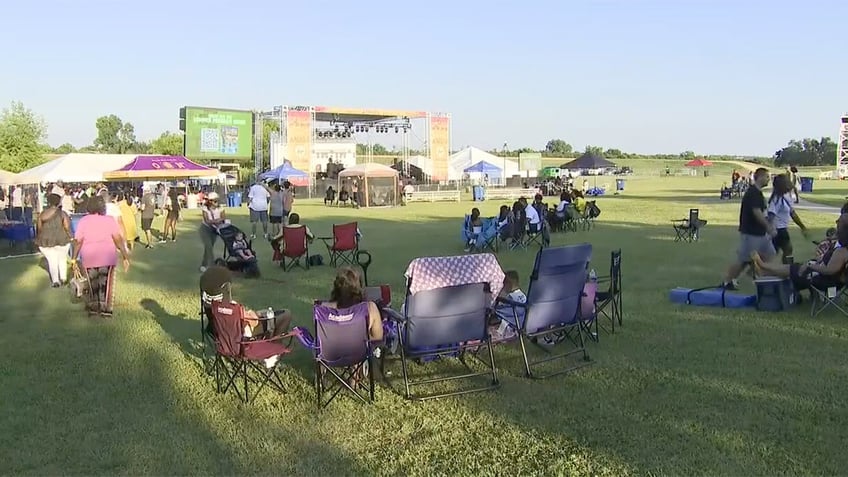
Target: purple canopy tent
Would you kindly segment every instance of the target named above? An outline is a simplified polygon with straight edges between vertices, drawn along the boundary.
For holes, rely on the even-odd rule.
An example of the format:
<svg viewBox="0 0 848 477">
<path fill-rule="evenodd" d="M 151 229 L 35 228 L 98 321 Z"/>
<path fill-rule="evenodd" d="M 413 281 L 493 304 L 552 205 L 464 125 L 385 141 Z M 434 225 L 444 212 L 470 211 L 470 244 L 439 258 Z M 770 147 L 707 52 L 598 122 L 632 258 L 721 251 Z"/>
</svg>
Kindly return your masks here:
<svg viewBox="0 0 848 477">
<path fill-rule="evenodd" d="M 132 161 L 120 169 L 102 174 L 105 180 L 133 180 L 156 179 L 168 179 L 206 177 L 218 176 L 220 172 L 216 169 L 197 164 L 183 156 L 165 156 L 139 155 Z"/>
</svg>

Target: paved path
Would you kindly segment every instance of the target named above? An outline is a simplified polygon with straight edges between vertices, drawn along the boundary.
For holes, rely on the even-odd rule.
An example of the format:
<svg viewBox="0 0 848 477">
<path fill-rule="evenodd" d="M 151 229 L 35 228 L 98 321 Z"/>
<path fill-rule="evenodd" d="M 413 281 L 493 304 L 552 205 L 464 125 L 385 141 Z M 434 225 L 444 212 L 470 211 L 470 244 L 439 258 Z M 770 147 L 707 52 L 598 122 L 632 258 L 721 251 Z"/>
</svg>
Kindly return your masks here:
<svg viewBox="0 0 848 477">
<path fill-rule="evenodd" d="M 794 204 L 794 208 L 801 210 L 807 210 L 821 213 L 825 213 L 839 215 L 840 213 L 840 208 L 838 207 L 829 206 L 815 203 L 807 200 L 802 197 L 799 204 Z"/>
</svg>

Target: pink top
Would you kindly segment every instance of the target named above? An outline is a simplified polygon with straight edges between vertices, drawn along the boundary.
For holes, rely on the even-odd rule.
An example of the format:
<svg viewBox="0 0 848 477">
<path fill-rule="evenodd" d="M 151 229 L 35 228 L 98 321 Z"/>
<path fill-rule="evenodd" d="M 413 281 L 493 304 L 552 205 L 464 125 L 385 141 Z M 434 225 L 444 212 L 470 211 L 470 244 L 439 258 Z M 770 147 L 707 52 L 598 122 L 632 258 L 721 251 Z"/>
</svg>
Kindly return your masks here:
<svg viewBox="0 0 848 477">
<path fill-rule="evenodd" d="M 121 232 L 114 218 L 105 215 L 89 214 L 80 219 L 75 232 L 75 239 L 82 242 L 80 257 L 85 268 L 93 268 L 117 265 L 118 256 L 115 244 L 112 237 L 116 235 L 120 236 Z"/>
</svg>

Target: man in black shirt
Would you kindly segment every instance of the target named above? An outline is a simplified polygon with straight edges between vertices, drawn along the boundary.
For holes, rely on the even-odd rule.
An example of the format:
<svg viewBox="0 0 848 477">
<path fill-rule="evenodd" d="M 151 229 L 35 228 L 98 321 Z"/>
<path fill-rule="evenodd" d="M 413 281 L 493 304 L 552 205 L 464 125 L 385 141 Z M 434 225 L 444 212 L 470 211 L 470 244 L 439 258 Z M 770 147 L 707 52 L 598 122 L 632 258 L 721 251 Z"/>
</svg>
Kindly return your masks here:
<svg viewBox="0 0 848 477">
<path fill-rule="evenodd" d="M 752 184 L 745 193 L 742 200 L 739 223 L 740 241 L 740 246 L 737 252 L 736 261 L 730 266 L 724 279 L 723 286 L 728 289 L 738 289 L 738 284 L 736 280 L 746 265 L 750 263 L 752 253 L 757 252 L 764 261 L 770 261 L 775 255 L 775 250 L 772 243 L 772 238 L 776 232 L 775 228 L 768 220 L 766 214 L 766 201 L 761 189 L 769 183 L 769 171 L 764 168 L 759 168 L 754 173 L 754 179 Z"/>
</svg>

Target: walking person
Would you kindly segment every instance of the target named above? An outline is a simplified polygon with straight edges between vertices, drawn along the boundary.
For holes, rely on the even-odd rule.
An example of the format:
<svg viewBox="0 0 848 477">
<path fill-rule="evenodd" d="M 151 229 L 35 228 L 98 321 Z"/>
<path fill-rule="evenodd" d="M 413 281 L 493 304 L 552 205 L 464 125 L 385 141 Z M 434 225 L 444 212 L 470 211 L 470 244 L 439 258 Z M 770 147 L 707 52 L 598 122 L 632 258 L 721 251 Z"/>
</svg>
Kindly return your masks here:
<svg viewBox="0 0 848 477">
<path fill-rule="evenodd" d="M 753 173 L 753 181 L 742 198 L 739 223 L 740 243 L 734 263 L 729 267 L 724 278 L 723 287 L 729 290 L 739 289 L 737 279 L 745 267 L 750 264 L 753 252 L 757 252 L 763 260 L 768 261 L 772 259 L 776 253 L 771 239 L 776 235 L 776 229 L 766 216 L 767 204 L 761 189 L 769 183 L 769 171 L 764 168 L 759 168 Z"/>
<path fill-rule="evenodd" d="M 218 202 L 220 196 L 215 192 L 211 192 L 207 197 L 204 205 L 202 208 L 202 221 L 199 230 L 199 234 L 204 247 L 204 252 L 200 269 L 201 273 L 205 272 L 214 262 L 214 246 L 218 236 L 218 229 L 227 223 L 225 211 L 220 206 Z"/>
<path fill-rule="evenodd" d="M 13 221 L 22 221 L 23 215 L 23 191 L 21 187 L 12 185 L 10 189 L 10 213 L 9 218 Z"/>
<path fill-rule="evenodd" d="M 117 203 L 121 217 L 121 223 L 123 227 L 124 238 L 130 251 L 134 249 L 134 244 L 138 239 L 136 216 L 137 210 L 132 198 L 129 194 L 125 194 L 122 192 L 117 193 Z"/>
<path fill-rule="evenodd" d="M 151 230 L 156 211 L 156 200 L 154 195 L 148 187 L 142 196 L 141 203 L 141 228 L 146 238 L 146 243 L 145 248 L 152 248 L 152 235 Z"/>
<path fill-rule="evenodd" d="M 36 224 L 36 244 L 47 262 L 49 276 L 53 288 L 59 287 L 67 282 L 68 260 L 71 240 L 70 217 L 60 208 L 61 198 L 58 194 L 47 194 L 47 208 L 38 216 Z"/>
<path fill-rule="evenodd" d="M 270 236 L 275 237 L 280 233 L 284 222 L 284 193 L 281 186 L 278 182 L 274 187 L 270 194 L 269 208 Z"/>
<path fill-rule="evenodd" d="M 256 239 L 256 234 L 257 222 L 261 222 L 265 240 L 268 238 L 268 202 L 270 197 L 270 193 L 267 187 L 263 184 L 256 182 L 250 188 L 248 193 L 250 221 L 252 226 L 252 234 L 251 239 Z"/>
<path fill-rule="evenodd" d="M 791 202 L 791 192 L 793 187 L 790 175 L 783 174 L 773 177 L 773 190 L 768 202 L 767 217 L 776 230 L 772 243 L 776 251 L 781 252 L 783 263 L 790 263 L 793 255 L 793 249 L 788 229 L 790 220 L 796 223 L 800 228 L 805 237 L 809 236 L 807 229 L 794 209 Z"/>
<path fill-rule="evenodd" d="M 165 243 L 170 235 L 171 242 L 176 242 L 176 228 L 180 215 L 181 207 L 178 194 L 176 188 L 170 188 L 166 200 L 165 205 L 166 215 L 164 228 L 162 236 L 160 238 L 160 243 Z"/>
<path fill-rule="evenodd" d="M 88 278 L 89 292 L 87 307 L 90 316 L 111 317 L 113 312 L 113 301 L 115 278 L 115 270 L 118 260 L 118 251 L 121 255 L 124 271 L 128 270 L 130 265 L 129 254 L 122 232 L 114 219 L 106 215 L 106 204 L 103 196 L 98 195 L 88 200 L 88 214 L 79 221 L 76 228 L 72 264 L 76 265 L 77 259 L 81 259 L 82 265 Z"/>
<path fill-rule="evenodd" d="M 284 219 L 283 223 L 287 225 L 289 222 L 289 217 L 293 210 L 293 204 L 295 199 L 294 194 L 294 190 L 291 183 L 287 179 L 283 184 L 283 213 Z"/>
</svg>

